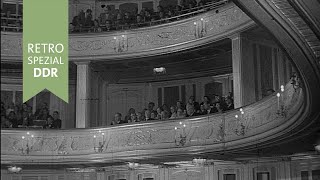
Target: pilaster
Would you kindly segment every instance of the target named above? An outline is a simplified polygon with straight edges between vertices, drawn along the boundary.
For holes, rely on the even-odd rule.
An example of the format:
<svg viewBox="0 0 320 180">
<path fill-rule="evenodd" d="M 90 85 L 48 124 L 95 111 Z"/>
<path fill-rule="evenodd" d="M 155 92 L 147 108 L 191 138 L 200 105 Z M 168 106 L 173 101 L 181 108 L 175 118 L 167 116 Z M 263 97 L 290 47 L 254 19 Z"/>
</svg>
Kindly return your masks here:
<svg viewBox="0 0 320 180">
<path fill-rule="evenodd" d="M 76 100 L 76 128 L 88 128 L 90 125 L 90 100 L 89 102 L 90 94 L 90 73 L 91 75 L 90 62 L 88 61 L 86 62 L 78 62 L 76 63 L 77 67 L 77 79 Z"/>
<path fill-rule="evenodd" d="M 234 102 L 235 108 L 241 107 L 249 104 L 255 102 L 256 94 L 255 89 L 255 71 L 253 53 L 253 47 L 251 43 L 245 37 L 240 34 L 235 34 L 234 36 L 230 37 L 232 41 L 232 60 L 233 74 Z"/>
</svg>

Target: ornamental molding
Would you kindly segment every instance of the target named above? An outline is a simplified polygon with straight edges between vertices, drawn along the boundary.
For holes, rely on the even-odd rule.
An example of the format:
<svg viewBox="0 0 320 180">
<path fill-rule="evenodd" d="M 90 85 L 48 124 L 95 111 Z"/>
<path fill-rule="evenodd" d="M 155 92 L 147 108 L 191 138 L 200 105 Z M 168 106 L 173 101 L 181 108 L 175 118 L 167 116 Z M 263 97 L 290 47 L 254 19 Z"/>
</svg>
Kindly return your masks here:
<svg viewBox="0 0 320 180">
<path fill-rule="evenodd" d="M 252 145 L 259 139 L 259 143 L 275 138 L 287 130 L 290 130 L 290 125 L 296 122 L 297 114 L 301 114 L 303 107 L 303 92 L 301 88 L 295 90 L 289 82 L 283 94 L 283 104 L 287 110 L 287 116 L 283 117 L 277 116 L 277 97 L 274 95 L 248 106 L 241 108 L 245 112 L 241 118 L 235 118 L 236 115 L 240 116 L 241 112 L 237 109 L 224 113 L 192 118 L 177 119 L 179 120 L 146 122 L 137 124 L 130 124 L 94 129 L 46 130 L 1 130 L 1 163 L 47 163 L 51 162 L 62 163 L 75 163 L 80 161 L 89 162 L 93 159 L 96 160 L 102 159 L 106 162 L 111 161 L 127 161 L 131 158 L 148 157 L 155 157 L 163 155 L 176 155 L 189 151 L 192 155 L 192 148 L 197 147 L 200 151 L 207 152 L 220 151 L 224 148 L 232 149 Z M 240 129 L 243 128 L 243 132 L 239 134 L 236 129 Z"/>
</svg>

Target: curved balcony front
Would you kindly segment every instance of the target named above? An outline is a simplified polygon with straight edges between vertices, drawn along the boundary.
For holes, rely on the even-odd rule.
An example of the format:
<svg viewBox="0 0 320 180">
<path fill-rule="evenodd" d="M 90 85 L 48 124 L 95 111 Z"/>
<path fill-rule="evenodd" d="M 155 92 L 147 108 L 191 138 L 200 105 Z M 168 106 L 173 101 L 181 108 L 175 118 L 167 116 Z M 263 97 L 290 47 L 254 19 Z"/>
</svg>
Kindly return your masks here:
<svg viewBox="0 0 320 180">
<path fill-rule="evenodd" d="M 154 121 L 136 124 L 129 124 L 103 128 L 87 129 L 53 130 L 1 130 L 1 164 L 62 164 L 93 163 L 102 162 L 106 163 L 125 162 L 132 160 L 136 161 L 153 158 L 164 159 L 168 161 L 180 156 L 191 156 L 208 153 L 219 153 L 225 151 L 241 151 L 255 148 L 258 140 L 261 147 L 270 145 L 270 141 L 274 146 L 276 140 L 285 140 L 289 138 L 288 133 L 291 134 L 292 130 L 302 124 L 306 115 L 303 90 L 300 88 L 295 89 L 290 82 L 278 98 L 275 94 L 260 101 L 242 108 L 243 114 L 237 109 L 224 113 L 176 120 L 162 121 Z"/>
<path fill-rule="evenodd" d="M 97 33 L 70 34 L 69 39 L 69 56 L 70 60 L 75 61 L 113 60 L 120 59 L 144 57 L 170 53 L 184 50 L 192 48 L 217 41 L 230 36 L 235 33 L 240 32 L 252 27 L 256 24 L 242 11 L 238 7 L 231 2 L 219 8 L 193 17 L 178 21 L 150 27 L 136 29 L 134 30 Z M 2 61 L 22 61 L 22 33 L 6 32 L 1 32 L 2 37 L 1 42 L 1 46 L 6 48 L 1 48 Z"/>
</svg>

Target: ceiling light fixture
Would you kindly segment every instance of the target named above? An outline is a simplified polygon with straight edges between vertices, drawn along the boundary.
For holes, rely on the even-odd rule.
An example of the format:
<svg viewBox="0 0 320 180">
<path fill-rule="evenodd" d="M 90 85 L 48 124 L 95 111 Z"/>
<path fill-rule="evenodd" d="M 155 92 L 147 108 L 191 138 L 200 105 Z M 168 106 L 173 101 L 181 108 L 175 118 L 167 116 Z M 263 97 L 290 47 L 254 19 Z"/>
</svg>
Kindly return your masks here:
<svg viewBox="0 0 320 180">
<path fill-rule="evenodd" d="M 14 173 L 18 173 L 23 169 L 20 167 L 14 166 L 10 166 L 8 169 L 9 172 Z"/>
<path fill-rule="evenodd" d="M 134 170 L 132 169 L 136 169 L 139 165 L 139 163 L 129 162 L 128 161 L 128 165 L 129 169 Z"/>
<path fill-rule="evenodd" d="M 208 160 L 201 158 L 195 158 L 194 157 L 193 162 L 196 166 L 203 166 L 206 162 Z"/>
<path fill-rule="evenodd" d="M 155 74 L 166 74 L 166 68 L 162 67 L 156 67 L 158 68 L 153 68 L 154 75 Z"/>
</svg>

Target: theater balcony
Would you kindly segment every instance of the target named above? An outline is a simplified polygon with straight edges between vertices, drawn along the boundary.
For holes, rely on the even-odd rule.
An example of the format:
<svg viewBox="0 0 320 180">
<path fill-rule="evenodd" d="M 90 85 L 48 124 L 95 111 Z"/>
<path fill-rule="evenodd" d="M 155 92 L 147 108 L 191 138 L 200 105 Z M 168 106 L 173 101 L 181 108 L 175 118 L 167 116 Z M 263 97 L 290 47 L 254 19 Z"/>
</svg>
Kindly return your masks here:
<svg viewBox="0 0 320 180">
<path fill-rule="evenodd" d="M 44 124 L 36 124 L 40 118 L 32 122 L 37 126 L 22 125 L 17 128 L 1 128 L 1 179 L 48 179 L 147 180 L 283 180 L 318 179 L 320 172 L 319 154 L 320 100 L 319 23 L 314 7 L 320 7 L 319 3 L 312 0 L 305 2 L 295 1 L 235 0 L 231 2 L 223 1 L 209 10 L 169 22 L 131 29 L 120 29 L 108 32 L 85 32 L 69 33 L 69 105 L 45 90 L 27 102 L 31 114 L 35 114 L 40 109 L 48 109 L 50 113 L 58 111 L 61 119 L 61 129 L 50 129 L 48 120 L 43 120 Z M 22 32 L 1 31 L 1 99 L 4 106 L 13 109 L 22 102 Z M 122 118 L 148 111 L 149 102 L 153 102 L 156 107 L 170 106 L 175 107 L 177 102 L 187 104 L 190 96 L 200 103 L 204 101 L 204 96 L 213 100 L 211 106 L 217 108 L 219 112 L 177 118 L 161 117 L 156 120 L 146 120 L 117 124 L 114 120 L 122 113 Z M 223 98 L 232 98 L 235 108 L 219 110 Z"/>
<path fill-rule="evenodd" d="M 255 24 L 251 19 L 236 6 L 232 3 L 222 1 L 219 6 L 215 6 L 212 10 L 180 20 L 176 20 L 172 22 L 129 30 L 118 30 L 109 32 L 93 33 L 84 32 L 84 33 L 69 34 L 69 60 L 76 62 L 91 61 L 105 61 L 138 58 L 166 54 L 194 48 L 198 46 L 215 42 L 219 40 L 227 38 L 236 33 L 241 32 L 254 26 Z M 14 32 L 2 31 L 1 47 L 11 47 L 1 49 L 2 60 L 11 62 L 16 61 L 21 61 L 22 57 L 22 32 Z"/>
</svg>

